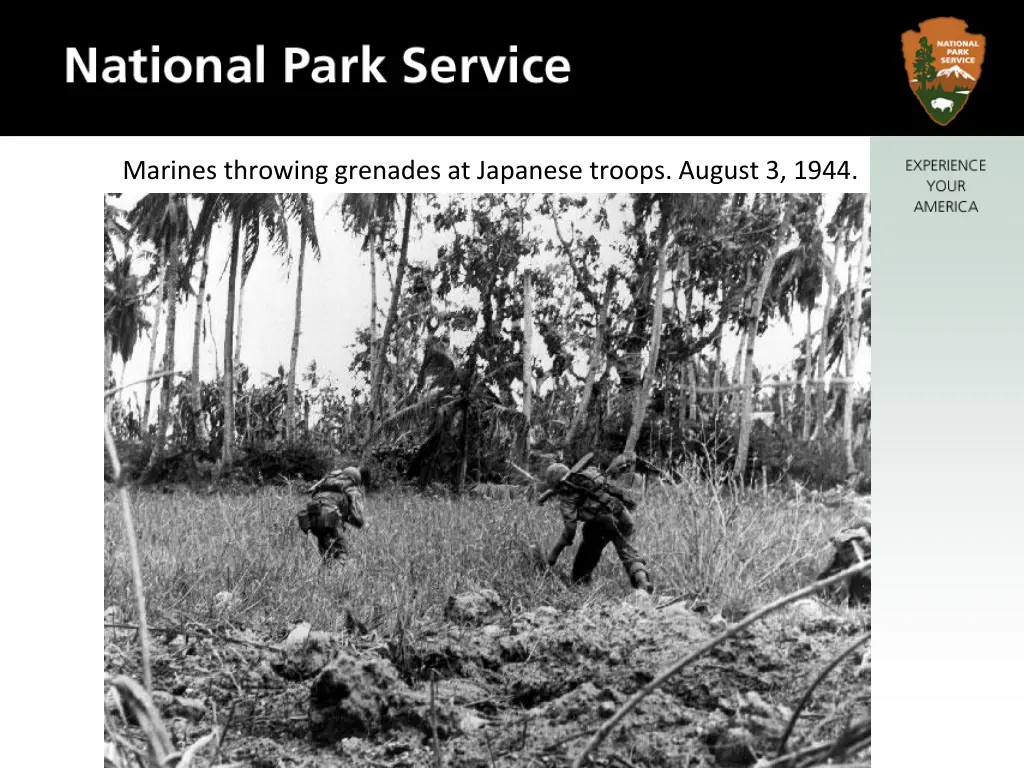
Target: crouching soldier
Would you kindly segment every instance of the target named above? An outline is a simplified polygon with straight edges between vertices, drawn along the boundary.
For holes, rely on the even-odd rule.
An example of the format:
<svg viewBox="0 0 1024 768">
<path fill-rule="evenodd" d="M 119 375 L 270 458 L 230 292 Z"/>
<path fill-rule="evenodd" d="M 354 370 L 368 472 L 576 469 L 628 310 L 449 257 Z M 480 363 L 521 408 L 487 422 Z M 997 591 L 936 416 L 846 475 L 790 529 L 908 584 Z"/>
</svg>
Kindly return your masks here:
<svg viewBox="0 0 1024 768">
<path fill-rule="evenodd" d="M 343 558 L 349 553 L 345 533 L 345 525 L 349 524 L 356 528 L 362 528 L 364 524 L 364 500 L 360 490 L 361 482 L 361 472 L 353 466 L 344 469 L 332 471 L 309 489 L 312 499 L 298 516 L 299 526 L 304 533 L 311 532 L 316 537 L 320 554 L 324 561 Z"/>
<path fill-rule="evenodd" d="M 574 541 L 578 523 L 582 522 L 582 540 L 577 550 L 572 569 L 572 582 L 589 583 L 607 544 L 612 543 L 634 589 L 653 591 L 645 560 L 631 542 L 635 527 L 631 512 L 638 504 L 627 491 L 616 486 L 594 467 L 588 467 L 572 474 L 565 464 L 555 463 L 546 470 L 545 481 L 558 498 L 563 524 L 562 533 L 547 558 L 548 565 L 554 566 L 563 550 Z"/>
<path fill-rule="evenodd" d="M 833 535 L 830 540 L 835 552 L 829 566 L 817 576 L 817 580 L 822 580 L 856 565 L 871 558 L 871 519 L 863 519 Z M 833 599 L 845 599 L 849 607 L 864 606 L 870 604 L 871 582 L 871 574 L 862 572 L 851 577 L 843 584 L 835 585 L 827 591 Z"/>
</svg>

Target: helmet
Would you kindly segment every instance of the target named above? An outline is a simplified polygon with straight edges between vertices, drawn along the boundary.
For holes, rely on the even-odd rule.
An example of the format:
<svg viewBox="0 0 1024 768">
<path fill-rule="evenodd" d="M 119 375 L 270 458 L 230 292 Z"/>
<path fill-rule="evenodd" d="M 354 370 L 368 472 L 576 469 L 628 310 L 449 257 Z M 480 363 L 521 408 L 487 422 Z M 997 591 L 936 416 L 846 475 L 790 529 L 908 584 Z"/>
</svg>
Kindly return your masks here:
<svg viewBox="0 0 1024 768">
<path fill-rule="evenodd" d="M 569 474 L 569 469 L 566 465 L 559 463 L 554 463 L 548 467 L 545 473 L 545 480 L 548 486 L 552 487 L 562 480 L 565 476 Z"/>
<path fill-rule="evenodd" d="M 341 477 L 348 479 L 352 484 L 357 486 L 361 485 L 362 477 L 359 469 L 351 466 L 344 469 L 340 472 Z"/>
</svg>

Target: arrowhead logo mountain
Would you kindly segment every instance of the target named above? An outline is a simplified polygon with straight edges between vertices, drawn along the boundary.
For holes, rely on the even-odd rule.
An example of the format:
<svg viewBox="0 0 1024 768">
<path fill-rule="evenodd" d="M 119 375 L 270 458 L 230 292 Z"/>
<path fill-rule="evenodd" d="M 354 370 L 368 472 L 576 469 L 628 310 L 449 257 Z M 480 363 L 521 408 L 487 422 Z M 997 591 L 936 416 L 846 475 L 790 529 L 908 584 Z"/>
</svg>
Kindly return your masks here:
<svg viewBox="0 0 1024 768">
<path fill-rule="evenodd" d="M 902 46 L 906 71 L 911 89 L 931 119 L 939 125 L 948 125 L 963 108 L 980 78 L 985 51 L 985 36 L 967 33 L 967 22 L 951 17 L 940 17 L 921 22 L 918 30 L 908 30 L 902 34 Z"/>
</svg>

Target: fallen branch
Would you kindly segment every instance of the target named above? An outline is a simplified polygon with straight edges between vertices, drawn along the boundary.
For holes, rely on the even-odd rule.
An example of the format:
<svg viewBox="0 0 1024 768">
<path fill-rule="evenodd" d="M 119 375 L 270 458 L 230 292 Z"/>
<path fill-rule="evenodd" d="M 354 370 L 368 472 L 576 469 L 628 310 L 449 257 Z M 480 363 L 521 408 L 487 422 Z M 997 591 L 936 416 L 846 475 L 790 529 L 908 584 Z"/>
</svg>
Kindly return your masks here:
<svg viewBox="0 0 1024 768">
<path fill-rule="evenodd" d="M 168 371 L 156 373 L 139 380 L 113 388 L 104 391 L 104 398 L 109 397 L 121 391 L 152 380 L 168 377 L 177 376 L 190 376 L 190 373 L 178 371 Z"/>
<path fill-rule="evenodd" d="M 755 768 L 815 768 L 829 766 L 838 768 L 839 764 L 830 761 L 841 753 L 853 755 L 870 746 L 870 719 L 866 718 L 854 723 L 836 740 L 829 742 L 820 742 L 774 759 L 757 763 Z M 845 762 L 846 757 L 838 757 Z"/>
<path fill-rule="evenodd" d="M 149 632 L 172 635 L 186 635 L 190 634 L 218 639 L 225 642 L 245 645 L 263 650 L 274 651 L 283 651 L 283 648 L 232 637 L 201 627 L 186 628 L 182 627 L 150 627 Z M 140 626 L 135 624 L 117 623 L 104 623 L 105 628 L 133 630 L 139 630 Z"/>
<path fill-rule="evenodd" d="M 603 723 L 572 764 L 572 768 L 582 768 L 584 761 L 592 751 L 598 747 L 622 719 L 646 697 L 661 686 L 666 680 L 741 630 L 790 603 L 819 591 L 830 585 L 860 573 L 870 570 L 871 561 L 867 561 L 789 594 L 754 612 L 738 623 L 728 628 L 725 632 L 706 643 L 659 675 L 630 698 L 613 716 Z"/>
<path fill-rule="evenodd" d="M 814 691 L 825 678 L 839 663 L 871 637 L 872 633 L 868 632 L 849 646 L 832 660 L 819 674 L 805 692 L 796 706 L 787 726 L 781 738 L 776 757 L 782 757 L 784 753 L 786 744 L 801 713 L 809 701 Z"/>
</svg>

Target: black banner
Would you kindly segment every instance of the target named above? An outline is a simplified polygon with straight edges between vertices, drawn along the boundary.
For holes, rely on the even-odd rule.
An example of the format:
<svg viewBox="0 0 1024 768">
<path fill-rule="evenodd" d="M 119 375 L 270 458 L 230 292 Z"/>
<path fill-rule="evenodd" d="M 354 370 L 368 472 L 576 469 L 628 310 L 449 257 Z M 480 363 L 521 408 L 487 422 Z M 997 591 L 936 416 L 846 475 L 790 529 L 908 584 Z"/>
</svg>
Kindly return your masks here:
<svg viewBox="0 0 1024 768">
<path fill-rule="evenodd" d="M 1017 14 L 932 7 L 914 15 L 845 7 L 822 19 L 817 6 L 779 5 L 769 10 L 744 10 L 740 3 L 692 13 L 615 5 L 604 15 L 593 4 L 575 24 L 555 23 L 547 13 L 523 5 L 480 5 L 471 10 L 438 7 L 427 20 L 414 19 L 398 6 L 372 10 L 377 18 L 356 23 L 318 11 L 296 20 L 280 5 L 272 15 L 241 15 L 234 26 L 175 16 L 172 24 L 156 20 L 130 28 L 107 21 L 55 26 L 56 20 L 7 23 L 8 40 L 0 53 L 5 101 L 4 135 L 533 135 L 725 135 L 993 135 L 1019 132 L 1008 120 L 1011 73 L 1016 72 Z M 967 103 L 946 126 L 933 121 L 910 89 L 900 36 L 926 20 L 944 14 L 966 20 L 970 34 L 985 36 L 984 64 Z"/>
</svg>

